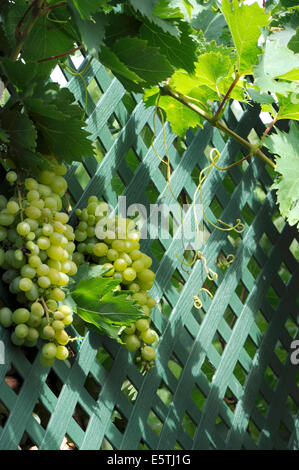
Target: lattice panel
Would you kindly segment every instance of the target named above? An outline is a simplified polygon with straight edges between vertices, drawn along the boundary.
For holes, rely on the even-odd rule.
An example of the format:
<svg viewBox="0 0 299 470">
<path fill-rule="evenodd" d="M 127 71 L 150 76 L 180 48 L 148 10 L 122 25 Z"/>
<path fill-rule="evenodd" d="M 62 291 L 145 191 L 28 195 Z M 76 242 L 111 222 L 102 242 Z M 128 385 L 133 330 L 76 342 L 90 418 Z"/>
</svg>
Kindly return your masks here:
<svg viewBox="0 0 299 470">
<path fill-rule="evenodd" d="M 35 446 L 39 449 L 59 449 L 66 436 L 79 449 L 299 449 L 298 409 L 299 405 L 298 368 L 290 363 L 290 345 L 293 339 L 299 339 L 296 297 L 299 278 L 298 265 L 298 232 L 283 223 L 277 212 L 274 194 L 269 191 L 271 179 L 263 163 L 253 159 L 224 173 L 213 168 L 203 186 L 203 204 L 209 218 L 220 218 L 232 224 L 239 216 L 245 224 L 245 231 L 236 238 L 207 224 L 203 252 L 209 266 L 218 272 L 218 280 L 208 285 L 215 297 L 204 296 L 202 310 L 194 308 L 193 297 L 204 284 L 206 276 L 201 259 L 188 269 L 180 263 L 176 255 L 182 257 L 182 242 L 176 234 L 166 239 L 142 241 L 141 249 L 152 256 L 156 280 L 151 293 L 158 303 L 151 317 L 161 338 L 157 351 L 156 367 L 144 376 L 138 371 L 131 354 L 111 340 L 93 333 L 87 334 L 68 366 L 58 361 L 50 371 L 39 364 L 39 349 L 24 351 L 11 345 L 8 332 L 1 328 L 0 338 L 6 345 L 5 365 L 0 367 L 0 449 L 14 449 Z M 83 163 L 74 163 L 68 172 L 69 196 L 73 209 L 84 206 L 89 196 L 95 194 L 116 207 L 118 194 L 127 196 L 127 204 L 140 203 L 148 207 L 154 203 L 173 204 L 173 199 L 168 187 L 165 168 L 150 146 L 153 130 L 153 108 L 145 109 L 140 96 L 127 94 L 122 85 L 94 60 L 84 76 L 87 92 L 82 79 L 65 75 L 69 87 L 86 111 L 88 127 L 97 146 L 97 157 L 87 156 Z M 218 131 L 207 125 L 195 134 L 188 133 L 185 152 L 177 151 L 177 140 L 167 123 L 166 137 L 172 171 L 171 187 L 176 197 L 182 196 L 190 202 L 195 191 L 200 170 L 206 166 L 209 149 L 216 146 L 221 152 L 221 165 L 225 166 L 243 156 L 238 143 L 224 140 Z M 226 123 L 244 137 L 262 134 L 264 128 L 257 109 L 252 107 L 237 112 L 231 106 L 225 114 Z M 158 122 L 154 145 L 161 157 L 165 157 L 162 127 Z M 225 270 L 217 267 L 217 257 L 233 253 L 236 260 Z M 105 360 L 101 362 L 96 359 L 99 347 Z M 192 212 L 192 206 L 184 217 L 187 224 Z M 2 285 L 1 296 L 6 296 Z"/>
</svg>

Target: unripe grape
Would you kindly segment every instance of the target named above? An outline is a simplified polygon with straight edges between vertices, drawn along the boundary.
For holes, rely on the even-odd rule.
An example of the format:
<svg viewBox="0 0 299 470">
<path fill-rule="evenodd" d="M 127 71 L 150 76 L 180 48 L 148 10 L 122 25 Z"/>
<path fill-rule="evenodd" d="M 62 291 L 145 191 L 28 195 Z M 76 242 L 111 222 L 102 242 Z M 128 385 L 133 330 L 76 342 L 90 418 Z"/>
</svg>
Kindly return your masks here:
<svg viewBox="0 0 299 470">
<path fill-rule="evenodd" d="M 20 208 L 17 202 L 13 201 L 9 201 L 7 204 L 7 209 L 12 215 L 13 213 L 13 215 L 18 213 L 20 209 Z"/>
<path fill-rule="evenodd" d="M 23 339 L 27 337 L 29 330 L 28 326 L 22 323 L 20 324 L 18 324 L 15 329 L 14 332 L 16 336 L 16 337 L 21 338 Z"/>
<path fill-rule="evenodd" d="M 149 321 L 145 319 L 140 319 L 135 322 L 136 329 L 141 332 L 147 330 L 149 327 Z"/>
<path fill-rule="evenodd" d="M 127 268 L 122 272 L 124 280 L 131 282 L 132 281 L 136 278 L 136 271 L 132 268 Z"/>
<path fill-rule="evenodd" d="M 141 340 L 148 344 L 153 344 L 156 340 L 156 336 L 154 332 L 154 331 L 149 328 L 148 329 L 141 332 L 140 336 Z"/>
<path fill-rule="evenodd" d="M 140 346 L 140 342 L 138 338 L 135 334 L 129 334 L 131 335 L 126 335 L 124 341 L 125 346 L 128 351 L 136 351 L 138 350 Z"/>
<path fill-rule="evenodd" d="M 11 184 L 15 183 L 15 182 L 17 179 L 17 173 L 13 171 L 9 171 L 6 175 L 6 180 Z"/>
<path fill-rule="evenodd" d="M 25 292 L 30 290 L 32 286 L 32 280 L 28 278 L 21 278 L 20 282 L 19 283 L 19 289 Z"/>
<path fill-rule="evenodd" d="M 146 361 L 150 361 L 154 360 L 156 356 L 156 352 L 155 351 L 152 347 L 148 346 L 144 346 L 141 350 L 141 354 L 142 358 Z"/>
<path fill-rule="evenodd" d="M 29 235 L 27 234 L 31 231 L 30 226 L 27 222 L 21 222 L 17 225 L 16 229 L 19 235 L 24 236 Z"/>
<path fill-rule="evenodd" d="M 128 335 L 129 335 L 133 334 L 136 330 L 135 324 L 133 322 L 129 327 L 125 328 L 124 332 Z"/>
<path fill-rule="evenodd" d="M 13 322 L 16 324 L 26 323 L 28 320 L 30 316 L 30 312 L 25 308 L 20 308 L 18 309 L 17 309 L 13 312 L 12 317 Z"/>
<path fill-rule="evenodd" d="M 56 358 L 60 360 L 64 360 L 67 359 L 68 355 L 69 355 L 68 351 L 66 347 L 62 345 L 58 345 L 60 346 L 57 346 Z"/>
<path fill-rule="evenodd" d="M 11 326 L 13 321 L 12 318 L 12 312 L 9 308 L 5 307 L 4 307 L 0 309 L 0 323 L 3 327 L 7 328 Z"/>
<path fill-rule="evenodd" d="M 44 338 L 50 340 L 54 339 L 55 335 L 55 331 L 53 327 L 51 325 L 47 325 L 43 327 L 42 333 Z"/>
<path fill-rule="evenodd" d="M 119 272 L 120 272 L 124 271 L 127 267 L 127 265 L 126 261 L 120 258 L 119 258 L 117 259 L 116 259 L 113 265 L 115 270 Z"/>
<path fill-rule="evenodd" d="M 65 294 L 62 290 L 58 288 L 54 288 L 51 292 L 51 294 L 52 298 L 56 301 L 63 301 L 65 298 Z"/>
<path fill-rule="evenodd" d="M 69 337 L 65 330 L 57 330 L 55 334 L 55 338 L 57 342 L 61 345 L 65 346 L 69 341 Z"/>
<path fill-rule="evenodd" d="M 42 350 L 42 354 L 45 358 L 50 359 L 56 356 L 57 348 L 54 343 L 47 343 L 43 346 Z"/>
</svg>

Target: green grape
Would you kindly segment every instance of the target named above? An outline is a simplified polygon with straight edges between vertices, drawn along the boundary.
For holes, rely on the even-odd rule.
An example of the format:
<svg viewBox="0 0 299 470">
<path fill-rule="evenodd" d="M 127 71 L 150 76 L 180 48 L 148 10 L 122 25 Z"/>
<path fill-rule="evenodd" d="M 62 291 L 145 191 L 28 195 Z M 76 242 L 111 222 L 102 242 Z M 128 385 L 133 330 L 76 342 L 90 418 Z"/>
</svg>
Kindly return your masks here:
<svg viewBox="0 0 299 470">
<path fill-rule="evenodd" d="M 49 274 L 50 270 L 49 266 L 46 264 L 42 264 L 38 266 L 36 270 L 36 274 L 39 276 L 47 276 Z"/>
<path fill-rule="evenodd" d="M 41 196 L 45 198 L 46 197 L 50 196 L 52 191 L 51 190 L 48 186 L 41 184 L 39 184 L 38 187 L 38 191 Z"/>
<path fill-rule="evenodd" d="M 152 264 L 152 259 L 147 255 L 143 253 L 141 257 L 141 259 L 143 262 L 145 269 L 149 268 Z"/>
<path fill-rule="evenodd" d="M 133 293 L 138 293 L 136 292 L 140 291 L 140 287 L 139 284 L 132 282 L 134 283 L 131 283 L 128 287 L 129 290 L 135 292 Z"/>
<path fill-rule="evenodd" d="M 35 315 L 32 314 L 31 313 L 27 322 L 27 325 L 30 327 L 35 328 L 39 326 L 41 322 L 41 318 Z"/>
<path fill-rule="evenodd" d="M 37 344 L 37 340 L 34 340 L 32 341 L 27 338 L 29 337 L 25 338 L 24 343 L 23 342 L 24 346 L 29 347 L 35 347 Z"/>
<path fill-rule="evenodd" d="M 65 316 L 62 312 L 58 311 L 55 311 L 53 314 L 53 316 L 54 320 L 58 320 L 63 321 L 65 317 Z"/>
<path fill-rule="evenodd" d="M 11 341 L 14 345 L 19 346 L 23 345 L 24 341 L 24 339 L 22 338 L 18 338 L 15 333 L 14 331 L 11 335 Z"/>
<path fill-rule="evenodd" d="M 20 282 L 19 283 L 19 289 L 25 292 L 30 290 L 32 286 L 32 280 L 28 278 L 21 278 Z"/>
<path fill-rule="evenodd" d="M 34 190 L 38 189 L 38 182 L 33 178 L 28 178 L 26 179 L 25 180 L 25 188 L 28 190 L 26 191 Z"/>
<path fill-rule="evenodd" d="M 148 346 L 144 346 L 141 350 L 141 354 L 142 358 L 146 361 L 150 361 L 154 360 L 156 356 L 156 352 L 155 351 L 152 347 Z"/>
<path fill-rule="evenodd" d="M 57 309 L 58 311 L 62 313 L 66 316 L 71 314 L 72 312 L 71 308 L 69 306 L 65 305 L 60 305 Z"/>
<path fill-rule="evenodd" d="M 32 327 L 29 327 L 28 329 L 28 333 L 26 339 L 27 340 L 33 343 L 37 341 L 39 337 L 39 333 L 37 329 Z"/>
<path fill-rule="evenodd" d="M 54 230 L 58 233 L 59 233 L 63 234 L 66 230 L 66 226 L 59 221 L 54 221 L 53 227 L 54 225 Z"/>
<path fill-rule="evenodd" d="M 114 274 L 114 268 L 112 264 L 108 263 L 104 263 L 102 267 L 103 267 L 104 270 L 109 269 L 109 271 L 108 271 L 104 274 L 102 275 L 110 277 L 111 276 Z"/>
<path fill-rule="evenodd" d="M 56 211 L 58 207 L 57 206 L 57 200 L 53 197 L 49 196 L 45 198 L 44 203 L 44 207 L 47 208 L 48 208 L 53 211 Z"/>
<path fill-rule="evenodd" d="M 51 286 L 51 282 L 49 278 L 50 277 L 44 276 L 40 276 L 37 281 L 39 286 L 44 289 L 46 289 Z"/>
<path fill-rule="evenodd" d="M 47 343 L 43 346 L 41 354 L 45 357 L 45 358 L 50 359 L 56 356 L 57 350 L 57 348 L 54 343 L 48 342 L 50 343 Z"/>
<path fill-rule="evenodd" d="M 61 273 L 60 271 L 59 276 L 58 286 L 62 286 L 61 287 L 65 286 L 69 283 L 69 279 L 68 275 L 62 272 Z"/>
<path fill-rule="evenodd" d="M 0 323 L 3 327 L 7 328 L 11 326 L 13 321 L 12 318 L 12 312 L 9 308 L 5 307 L 4 307 L 0 309 Z"/>
<path fill-rule="evenodd" d="M 145 295 L 144 294 L 140 292 L 137 292 L 132 295 L 132 299 L 136 300 L 137 301 L 140 306 L 141 304 L 141 306 L 146 304 L 147 303 L 147 299 Z"/>
<path fill-rule="evenodd" d="M 140 337 L 141 340 L 148 344 L 152 344 L 156 341 L 156 337 L 155 333 L 152 329 L 148 328 L 148 329 L 141 332 Z"/>
<path fill-rule="evenodd" d="M 84 264 L 84 255 L 81 253 L 75 252 L 73 255 L 72 259 L 77 266 L 80 266 L 83 262 Z"/>
<path fill-rule="evenodd" d="M 0 225 L 0 242 L 4 241 L 6 238 L 10 238 L 8 236 L 8 232 L 6 228 L 5 227 L 1 227 Z"/>
<path fill-rule="evenodd" d="M 2 267 L 5 262 L 5 253 L 3 249 L 1 247 L 0 250 L 0 267 Z"/>
<path fill-rule="evenodd" d="M 131 334 L 129 335 L 125 335 L 124 342 L 125 346 L 127 350 L 133 352 L 138 350 L 140 346 L 140 342 L 138 338 L 135 334 Z"/>
<path fill-rule="evenodd" d="M 53 245 L 47 250 L 47 254 L 49 258 L 58 261 L 62 261 L 64 258 L 64 251 L 62 247 L 58 246 L 53 246 Z"/>
<path fill-rule="evenodd" d="M 63 321 L 58 320 L 54 320 L 52 323 L 52 328 L 53 326 L 54 330 L 63 330 L 65 325 L 64 325 Z"/>
<path fill-rule="evenodd" d="M 107 252 L 106 256 L 109 261 L 115 261 L 118 257 L 118 253 L 117 251 L 113 249 L 109 249 Z"/>
<path fill-rule="evenodd" d="M 45 185 L 50 185 L 56 176 L 54 172 L 52 171 L 46 170 L 44 170 L 40 172 L 38 176 L 40 182 Z"/>
<path fill-rule="evenodd" d="M 156 306 L 156 301 L 151 297 L 149 297 L 147 301 L 146 305 L 151 309 Z"/>
<path fill-rule="evenodd" d="M 132 268 L 126 268 L 123 272 L 123 277 L 125 281 L 129 281 L 129 282 L 133 281 L 136 277 L 136 271 Z"/>
<path fill-rule="evenodd" d="M 150 308 L 146 305 L 144 305 L 141 307 L 143 312 L 146 316 L 149 316 L 151 312 Z"/>
<path fill-rule="evenodd" d="M 119 280 L 121 283 L 123 280 L 123 276 L 121 272 L 117 272 L 113 274 L 113 278 Z"/>
<path fill-rule="evenodd" d="M 62 290 L 58 288 L 54 288 L 51 292 L 51 297 L 56 301 L 63 301 L 65 298 L 65 294 Z"/>
<path fill-rule="evenodd" d="M 50 311 L 52 312 L 56 311 L 57 307 L 57 303 L 54 299 L 50 299 L 46 301 L 46 304 L 49 310 Z"/>
<path fill-rule="evenodd" d="M 12 224 L 14 221 L 14 215 L 13 215 L 9 213 L 5 213 L 3 209 L 0 214 L 0 225 L 4 226 L 8 226 Z"/>
<path fill-rule="evenodd" d="M 37 255 L 30 255 L 28 259 L 28 264 L 33 268 L 37 268 L 38 266 L 42 264 L 42 262 L 39 256 Z"/>
<path fill-rule="evenodd" d="M 50 240 L 46 237 L 39 237 L 37 241 L 37 246 L 38 244 L 39 249 L 43 250 L 47 250 L 50 246 Z"/>
<path fill-rule="evenodd" d="M 17 202 L 13 201 L 9 201 L 7 204 L 7 209 L 9 212 L 9 213 L 13 214 L 13 215 L 18 213 L 20 209 L 19 204 Z"/>
<path fill-rule="evenodd" d="M 18 234 L 22 236 L 27 236 L 31 230 L 29 223 L 25 222 L 21 222 L 17 225 L 16 229 Z"/>
<path fill-rule="evenodd" d="M 51 235 L 54 231 L 54 229 L 52 225 L 50 224 L 45 224 L 47 223 L 43 224 L 42 231 L 43 235 L 47 236 L 47 237 Z"/>
<path fill-rule="evenodd" d="M 7 202 L 8 202 L 5 196 L 4 195 L 0 195 L 0 210 L 4 209 L 5 207 L 6 209 Z"/>
<path fill-rule="evenodd" d="M 67 224 L 68 220 L 69 222 L 69 215 L 63 212 L 55 212 L 54 217 L 55 221 L 57 221 L 63 224 Z"/>
<path fill-rule="evenodd" d="M 29 233 L 26 237 L 27 240 L 29 241 L 33 241 L 36 237 L 35 233 L 33 232 L 29 232 Z"/>
<path fill-rule="evenodd" d="M 21 292 L 20 287 L 19 289 L 19 284 L 22 278 L 21 276 L 18 276 L 10 283 L 9 288 L 10 292 L 14 294 L 17 294 Z"/>
<path fill-rule="evenodd" d="M 36 190 L 32 190 L 28 191 L 28 192 L 26 196 L 26 200 L 27 198 L 28 202 L 32 202 L 38 200 L 40 197 L 40 195 L 38 191 Z"/>
<path fill-rule="evenodd" d="M 33 302 L 31 306 L 31 313 L 36 316 L 41 317 L 44 315 L 44 309 L 42 305 L 38 302 Z"/>
<path fill-rule="evenodd" d="M 27 217 L 36 220 L 34 219 L 39 219 L 41 216 L 41 210 L 31 205 L 31 206 L 26 207 L 25 212 L 25 213 Z"/>
<path fill-rule="evenodd" d="M 138 273 L 138 279 L 143 282 L 147 282 L 146 283 L 154 281 L 155 277 L 155 275 L 152 270 L 147 269 L 145 269 Z"/>
<path fill-rule="evenodd" d="M 54 357 L 49 359 L 42 355 L 40 357 L 40 361 L 41 365 L 43 365 L 45 367 L 50 367 L 55 363 L 56 357 Z"/>
<path fill-rule="evenodd" d="M 75 232 L 75 237 L 76 241 L 82 242 L 86 240 L 87 236 L 87 232 L 85 231 L 81 231 L 78 229 L 76 229 Z"/>
<path fill-rule="evenodd" d="M 129 327 L 125 328 L 124 332 L 128 335 L 131 335 L 135 333 L 136 329 L 136 327 L 134 323 L 132 323 Z"/>
<path fill-rule="evenodd" d="M 68 350 L 65 346 L 61 345 L 57 346 L 56 358 L 60 360 L 64 360 L 67 359 L 69 354 Z"/>
<path fill-rule="evenodd" d="M 27 325 L 21 323 L 17 325 L 14 331 L 16 337 L 21 338 L 23 339 L 27 337 L 29 330 L 29 329 Z"/>
<path fill-rule="evenodd" d="M 6 180 L 11 184 L 15 183 L 17 180 L 17 173 L 13 171 L 8 171 L 10 172 L 7 172 L 6 176 Z"/>
<path fill-rule="evenodd" d="M 122 240 L 114 240 L 111 245 L 112 249 L 116 250 L 117 252 L 121 252 L 125 251 L 125 242 Z"/>
<path fill-rule="evenodd" d="M 144 264 L 142 260 L 140 259 L 138 260 L 137 260 L 132 263 L 132 267 L 136 272 L 137 273 L 138 273 L 144 270 Z"/>
<path fill-rule="evenodd" d="M 48 277 L 50 280 L 51 284 L 56 285 L 57 285 L 60 279 L 60 275 L 59 271 L 53 268 L 50 268 L 48 275 Z"/>
<path fill-rule="evenodd" d="M 126 253 L 121 253 L 119 257 L 119 258 L 124 260 L 126 262 L 127 266 L 133 265 L 132 264 L 132 260 L 128 254 Z"/>
<path fill-rule="evenodd" d="M 50 186 L 53 192 L 58 194 L 61 198 L 63 196 L 67 188 L 67 183 L 65 179 L 61 176 L 56 176 L 52 181 L 50 184 Z"/>
<path fill-rule="evenodd" d="M 140 319 L 135 322 L 136 329 L 141 332 L 147 330 L 149 327 L 149 321 L 145 319 Z"/>
<path fill-rule="evenodd" d="M 2 276 L 2 280 L 6 283 L 10 283 L 11 282 L 18 276 L 18 272 L 14 269 L 7 269 Z"/>
<path fill-rule="evenodd" d="M 12 317 L 13 322 L 16 324 L 26 323 L 28 320 L 30 316 L 30 311 L 25 308 L 18 308 L 13 312 Z"/>
<path fill-rule="evenodd" d="M 73 261 L 68 262 L 70 263 L 71 267 L 68 274 L 71 276 L 75 275 L 77 273 L 78 269 L 76 265 Z"/>
<path fill-rule="evenodd" d="M 73 321 L 73 317 L 72 315 L 68 315 L 64 318 L 63 322 L 65 326 L 66 326 L 70 325 Z"/>
<path fill-rule="evenodd" d="M 96 256 L 101 257 L 106 255 L 108 251 L 108 246 L 104 243 L 96 243 L 93 247 L 93 252 Z"/>
<path fill-rule="evenodd" d="M 28 300 L 33 301 L 37 300 L 39 296 L 39 293 L 37 285 L 34 283 L 33 283 L 29 291 L 26 291 L 25 294 Z"/>
<path fill-rule="evenodd" d="M 127 267 L 127 265 L 126 261 L 120 258 L 118 258 L 114 263 L 113 265 L 115 270 L 119 272 L 120 272 L 124 271 Z"/>
<path fill-rule="evenodd" d="M 55 331 L 53 327 L 49 325 L 45 325 L 42 331 L 42 333 L 44 338 L 50 340 L 54 339 L 55 335 Z"/>
<path fill-rule="evenodd" d="M 58 271 L 61 271 L 61 263 L 59 261 L 50 259 L 48 261 L 48 265 L 49 267 Z"/>
</svg>

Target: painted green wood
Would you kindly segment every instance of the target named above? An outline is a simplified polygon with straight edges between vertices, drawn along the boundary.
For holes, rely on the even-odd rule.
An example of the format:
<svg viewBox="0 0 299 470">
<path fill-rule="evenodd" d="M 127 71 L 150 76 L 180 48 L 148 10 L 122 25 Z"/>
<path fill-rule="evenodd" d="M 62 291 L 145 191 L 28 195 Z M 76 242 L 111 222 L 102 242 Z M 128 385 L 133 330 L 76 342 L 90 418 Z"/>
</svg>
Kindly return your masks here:
<svg viewBox="0 0 299 470">
<path fill-rule="evenodd" d="M 38 347 L 31 355 L 11 345 L 8 332 L 0 328 L 0 338 L 6 345 L 6 364 L 0 367 L 0 403 L 8 412 L 7 420 L 0 419 L 0 449 L 21 449 L 27 438 L 40 449 L 59 449 L 66 435 L 80 449 L 196 449 L 298 449 L 298 410 L 299 404 L 298 367 L 290 363 L 291 341 L 299 338 L 297 294 L 298 278 L 298 263 L 290 249 L 298 235 L 295 229 L 283 224 L 276 216 L 275 195 L 269 190 L 271 179 L 263 163 L 253 159 L 247 163 L 224 172 L 213 169 L 203 185 L 203 203 L 207 216 L 215 222 L 215 199 L 219 205 L 220 218 L 230 224 L 240 217 L 245 225 L 238 247 L 232 246 L 232 238 L 225 232 L 218 231 L 208 224 L 209 236 L 202 249 L 208 266 L 218 272 L 218 280 L 214 280 L 214 297 L 203 296 L 204 305 L 200 311 L 194 308 L 193 299 L 207 278 L 200 259 L 189 270 L 181 264 L 177 257 L 182 257 L 182 245 L 179 238 L 181 225 L 173 237 L 142 240 L 141 248 L 152 256 L 157 279 L 151 293 L 159 304 L 170 310 L 167 318 L 157 306 L 153 311 L 152 320 L 161 337 L 157 352 L 156 367 L 143 377 L 134 364 L 132 355 L 111 340 L 90 332 L 76 351 L 70 367 L 58 361 L 49 372 L 39 365 Z M 64 73 L 69 88 L 86 111 L 87 128 L 100 144 L 102 155 L 86 157 L 82 163 L 75 162 L 68 170 L 69 195 L 73 205 L 71 221 L 75 221 L 75 208 L 84 206 L 92 193 L 102 197 L 117 208 L 117 188 L 127 199 L 127 204 L 140 203 L 149 208 L 151 203 L 174 203 L 165 175 L 165 169 L 149 144 L 153 132 L 153 108 L 145 108 L 139 95 L 126 93 L 122 85 L 100 64 L 94 60 L 84 75 L 87 91 L 81 78 Z M 220 165 L 225 167 L 243 155 L 238 143 L 227 140 L 207 123 L 195 133 L 188 131 L 185 151 L 181 156 L 176 149 L 176 138 L 167 122 L 165 132 L 172 170 L 170 185 L 176 198 L 184 191 L 191 202 L 196 186 L 195 175 L 208 164 L 208 152 L 214 145 L 221 153 Z M 264 128 L 257 108 L 248 107 L 237 120 L 232 107 L 228 106 L 224 118 L 229 126 L 246 138 L 252 129 L 261 136 Z M 161 123 L 157 120 L 153 143 L 161 158 L 166 156 Z M 235 260 L 224 273 L 217 266 L 217 257 L 221 253 L 234 254 Z M 5 380 L 12 370 L 18 373 L 23 383 L 17 394 Z M 131 401 L 124 392 L 124 384 L 130 384 L 136 389 L 136 398 Z M 100 346 L 108 355 L 110 362 L 99 363 L 95 357 Z M 47 418 L 39 422 L 33 414 L 37 405 L 43 409 Z M 87 416 L 86 423 L 78 423 L 75 416 L 79 406 Z M 7 303 L 14 301 L 0 282 L 0 295 Z M 171 280 L 173 273 L 185 284 L 178 289 Z M 94 396 L 87 385 L 90 380 L 96 384 L 99 393 Z M 183 217 L 185 225 L 192 219 L 192 206 Z M 289 279 L 280 277 L 282 262 L 289 274 Z M 114 419 L 116 410 L 122 419 L 120 428 Z M 92 86 L 98 87 L 95 97 L 90 93 Z M 158 242 L 161 255 L 156 256 Z M 265 193 L 261 200 L 257 191 Z M 85 68 L 85 59 L 79 69 Z"/>
</svg>

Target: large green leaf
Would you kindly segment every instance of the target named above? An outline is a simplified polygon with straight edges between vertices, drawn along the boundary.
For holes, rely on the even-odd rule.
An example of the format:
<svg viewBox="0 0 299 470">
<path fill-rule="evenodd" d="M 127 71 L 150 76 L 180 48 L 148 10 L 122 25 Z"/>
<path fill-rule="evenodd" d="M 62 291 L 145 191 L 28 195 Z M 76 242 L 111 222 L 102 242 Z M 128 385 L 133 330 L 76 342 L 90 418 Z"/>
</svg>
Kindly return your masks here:
<svg viewBox="0 0 299 470">
<path fill-rule="evenodd" d="M 129 2 L 135 11 L 140 14 L 144 17 L 158 26 L 165 32 L 170 34 L 179 38 L 180 32 L 175 23 L 171 21 L 171 18 L 167 19 L 163 19 L 159 17 L 154 14 L 155 0 L 129 0 Z"/>
<path fill-rule="evenodd" d="M 140 31 L 140 35 L 141 39 L 145 39 L 151 45 L 159 48 L 161 53 L 166 56 L 170 64 L 177 68 L 182 68 L 190 72 L 194 72 L 194 63 L 197 57 L 197 45 L 195 41 L 191 36 L 192 30 L 186 23 L 182 22 L 179 23 L 181 34 L 179 39 L 168 34 L 155 25 L 145 20 Z"/>
<path fill-rule="evenodd" d="M 258 4 L 246 5 L 243 2 L 239 3 L 238 0 L 232 0 L 231 4 L 229 0 L 222 0 L 222 10 L 224 14 L 235 45 L 238 57 L 238 70 L 239 74 L 243 75 L 252 73 L 253 67 L 258 61 L 258 56 L 261 51 L 259 46 L 258 48 L 258 40 L 261 34 L 261 28 L 267 26 L 270 15 L 265 13 L 264 9 L 260 8 Z"/>
<path fill-rule="evenodd" d="M 73 4 L 83 20 L 88 19 L 94 14 L 102 9 L 105 11 L 108 11 L 113 7 L 109 6 L 109 0 L 83 0 L 85 1 L 79 0 L 68 0 L 69 5 Z"/>
<path fill-rule="evenodd" d="M 75 22 L 78 28 L 79 32 L 81 36 L 82 43 L 90 55 L 97 58 L 101 47 L 103 45 L 103 41 L 105 34 L 105 26 L 107 22 L 106 15 L 101 12 L 93 15 L 92 21 L 85 19 L 86 17 L 79 14 L 77 8 L 70 4 L 73 2 L 69 0 L 70 7 Z M 83 5 L 84 1 L 79 4 Z"/>
<path fill-rule="evenodd" d="M 278 40 L 274 40 L 268 39 L 265 46 L 264 53 L 261 57 L 258 65 L 254 69 L 255 83 L 263 94 L 267 92 L 286 94 L 290 92 L 298 90 L 298 84 L 292 82 L 285 79 L 288 73 L 299 67 L 299 54 L 296 54 L 287 47 L 280 44 Z"/>
<path fill-rule="evenodd" d="M 290 93 L 287 97 L 277 94 L 279 105 L 278 118 L 276 119 L 286 119 L 299 120 L 299 92 L 298 94 L 294 93 Z"/>
<path fill-rule="evenodd" d="M 166 58 L 162 55 L 157 47 L 152 47 L 148 45 L 147 41 L 136 38 L 127 37 L 116 42 L 113 46 L 112 51 L 118 56 L 119 60 L 125 64 L 129 69 L 150 85 L 155 85 L 171 76 L 173 72 L 173 67 Z"/>
<path fill-rule="evenodd" d="M 297 27 L 296 32 L 296 34 L 292 37 L 288 43 L 288 48 L 292 50 L 293 52 L 298 53 L 299 51 L 299 27 Z"/>
<path fill-rule="evenodd" d="M 272 189 L 277 189 L 277 199 L 281 215 L 287 219 L 290 225 L 298 224 L 299 218 L 299 152 L 298 148 L 299 134 L 299 130 L 296 122 L 291 123 L 289 134 L 276 129 L 276 134 L 273 134 L 265 139 L 264 144 L 273 154 L 277 155 L 276 160 L 276 171 L 281 175 L 272 186 Z"/>
</svg>

